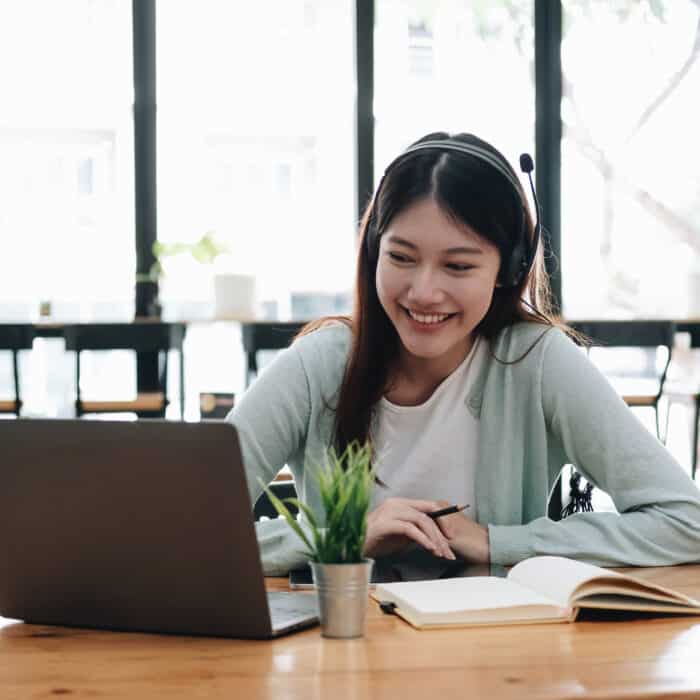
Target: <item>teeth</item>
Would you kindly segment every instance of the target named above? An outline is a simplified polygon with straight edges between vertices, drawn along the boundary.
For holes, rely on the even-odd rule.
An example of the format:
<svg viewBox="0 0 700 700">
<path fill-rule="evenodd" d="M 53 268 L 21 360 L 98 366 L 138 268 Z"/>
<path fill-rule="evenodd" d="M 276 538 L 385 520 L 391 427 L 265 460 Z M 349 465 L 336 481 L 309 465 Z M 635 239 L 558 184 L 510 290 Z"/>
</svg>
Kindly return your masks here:
<svg viewBox="0 0 700 700">
<path fill-rule="evenodd" d="M 409 315 L 415 320 L 421 323 L 429 324 L 441 322 L 448 318 L 449 314 L 431 314 L 427 315 L 415 313 L 410 310 L 408 310 Z"/>
</svg>

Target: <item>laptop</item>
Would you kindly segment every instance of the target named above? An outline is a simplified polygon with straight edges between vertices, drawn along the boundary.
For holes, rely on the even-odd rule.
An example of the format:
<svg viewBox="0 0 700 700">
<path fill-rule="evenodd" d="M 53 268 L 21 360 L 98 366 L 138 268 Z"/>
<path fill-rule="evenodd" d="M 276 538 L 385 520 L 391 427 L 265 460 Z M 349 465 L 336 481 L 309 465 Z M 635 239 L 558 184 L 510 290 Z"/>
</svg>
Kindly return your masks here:
<svg viewBox="0 0 700 700">
<path fill-rule="evenodd" d="M 270 638 L 318 623 L 317 596 L 304 593 L 266 591 L 237 432 L 228 422 L 177 423 L 159 420 L 123 421 L 41 419 L 0 420 L 0 615 L 33 623 L 131 631 L 243 638 Z"/>
</svg>

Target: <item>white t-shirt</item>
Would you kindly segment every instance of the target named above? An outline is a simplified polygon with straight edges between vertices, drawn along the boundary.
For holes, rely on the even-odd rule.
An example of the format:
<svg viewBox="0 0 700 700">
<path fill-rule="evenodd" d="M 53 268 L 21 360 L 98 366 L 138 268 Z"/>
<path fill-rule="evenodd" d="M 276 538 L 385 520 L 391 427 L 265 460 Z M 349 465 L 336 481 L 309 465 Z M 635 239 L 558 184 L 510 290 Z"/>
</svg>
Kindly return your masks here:
<svg viewBox="0 0 700 700">
<path fill-rule="evenodd" d="M 468 409 L 465 399 L 481 365 L 485 360 L 489 344 L 478 337 L 467 357 L 437 388 L 427 401 L 417 406 L 400 406 L 392 403 L 383 397 L 378 404 L 373 440 L 376 456 L 375 463 L 377 475 L 388 488 L 374 484 L 371 510 L 390 497 L 398 497 L 447 501 L 451 504 L 470 504 L 469 512 L 473 518 L 477 508 L 474 502 L 474 475 L 479 452 L 479 422 Z"/>
</svg>

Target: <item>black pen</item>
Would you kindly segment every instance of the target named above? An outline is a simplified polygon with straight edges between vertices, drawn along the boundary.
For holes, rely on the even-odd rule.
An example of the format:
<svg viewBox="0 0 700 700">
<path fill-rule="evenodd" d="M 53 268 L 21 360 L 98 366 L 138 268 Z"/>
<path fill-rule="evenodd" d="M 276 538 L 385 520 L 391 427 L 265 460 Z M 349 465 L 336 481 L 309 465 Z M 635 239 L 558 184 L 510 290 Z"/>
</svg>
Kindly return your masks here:
<svg viewBox="0 0 700 700">
<path fill-rule="evenodd" d="M 466 509 L 470 507 L 469 505 L 455 505 L 446 507 L 426 514 L 431 518 L 434 519 L 447 515 L 459 512 Z"/>
</svg>

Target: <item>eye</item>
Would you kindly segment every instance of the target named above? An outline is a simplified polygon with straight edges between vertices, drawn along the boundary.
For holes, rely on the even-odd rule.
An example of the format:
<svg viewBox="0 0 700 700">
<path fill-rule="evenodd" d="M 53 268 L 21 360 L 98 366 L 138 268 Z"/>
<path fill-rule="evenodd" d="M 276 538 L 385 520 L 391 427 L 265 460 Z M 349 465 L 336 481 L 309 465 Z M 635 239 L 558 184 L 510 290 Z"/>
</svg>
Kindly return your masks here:
<svg viewBox="0 0 700 700">
<path fill-rule="evenodd" d="M 388 254 L 391 260 L 400 263 L 410 263 L 411 259 L 401 254 L 389 251 Z"/>
<path fill-rule="evenodd" d="M 458 263 L 448 263 L 447 265 L 448 269 L 459 272 L 465 272 L 475 267 L 474 265 Z"/>
</svg>

